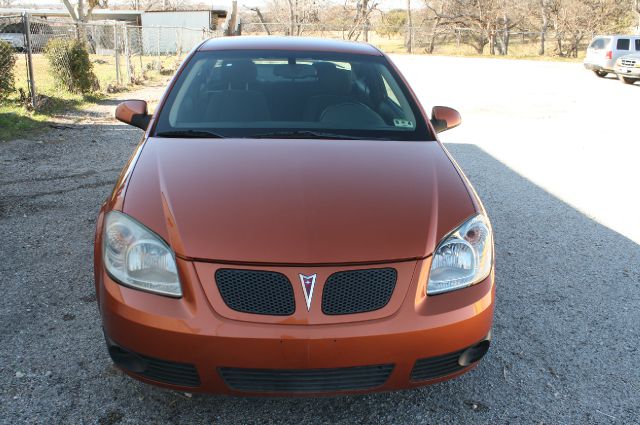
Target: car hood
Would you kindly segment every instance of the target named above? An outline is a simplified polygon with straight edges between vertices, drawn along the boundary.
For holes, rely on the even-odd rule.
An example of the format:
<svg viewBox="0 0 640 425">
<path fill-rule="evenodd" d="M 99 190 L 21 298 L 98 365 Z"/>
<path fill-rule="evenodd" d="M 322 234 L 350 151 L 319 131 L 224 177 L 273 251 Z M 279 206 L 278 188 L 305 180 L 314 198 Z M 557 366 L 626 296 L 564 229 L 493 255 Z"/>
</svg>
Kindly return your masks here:
<svg viewBox="0 0 640 425">
<path fill-rule="evenodd" d="M 441 146 L 436 142 L 222 139 L 185 139 L 151 138 L 144 145 L 126 189 L 123 211 L 153 230 L 168 242 L 180 257 L 217 261 L 292 264 L 314 264 L 376 262 L 423 257 L 431 254 L 440 239 L 475 212 L 474 205 L 460 176 Z"/>
</svg>

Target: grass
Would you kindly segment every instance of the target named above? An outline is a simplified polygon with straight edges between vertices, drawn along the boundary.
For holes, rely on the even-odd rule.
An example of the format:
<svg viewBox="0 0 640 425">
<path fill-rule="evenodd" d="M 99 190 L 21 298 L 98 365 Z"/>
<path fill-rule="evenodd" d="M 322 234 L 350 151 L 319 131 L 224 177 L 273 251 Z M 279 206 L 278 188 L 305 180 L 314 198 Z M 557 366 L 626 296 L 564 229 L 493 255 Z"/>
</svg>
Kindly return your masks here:
<svg viewBox="0 0 640 425">
<path fill-rule="evenodd" d="M 510 42 L 508 55 L 490 55 L 488 45 L 485 49 L 483 54 L 478 54 L 474 48 L 468 45 L 461 43 L 436 43 L 433 55 L 487 58 L 533 60 L 563 62 L 578 62 L 583 61 L 586 47 L 580 51 L 577 58 L 564 57 L 554 54 L 555 42 L 548 39 L 545 45 L 546 54 L 542 56 L 538 54 L 539 43 L 535 42 L 523 42 L 515 35 Z M 381 37 L 374 34 L 370 36 L 370 43 L 376 46 L 387 53 L 407 53 L 403 37 Z M 413 53 L 418 54 L 426 54 L 426 48 L 421 45 L 413 45 Z"/>
<path fill-rule="evenodd" d="M 147 56 L 132 56 L 132 64 L 134 81 L 139 84 L 124 84 L 127 78 L 125 57 L 120 58 L 121 84 L 117 84 L 115 60 L 114 56 L 98 55 L 91 55 L 93 70 L 100 83 L 100 91 L 87 95 L 71 93 L 58 85 L 54 77 L 50 74 L 48 61 L 43 54 L 33 54 L 33 62 L 36 92 L 45 99 L 40 108 L 36 111 L 31 110 L 30 106 L 20 97 L 20 90 L 28 94 L 27 64 L 23 54 L 18 54 L 14 70 L 16 85 L 16 92 L 7 99 L 0 103 L 0 141 L 10 140 L 39 132 L 49 124 L 56 115 L 69 111 L 78 111 L 107 97 L 109 92 L 133 89 L 144 83 L 156 81 L 162 77 L 160 72 L 156 69 L 157 57 Z M 160 61 L 162 68 L 170 70 L 175 68 L 178 59 L 174 56 L 162 57 Z"/>
</svg>

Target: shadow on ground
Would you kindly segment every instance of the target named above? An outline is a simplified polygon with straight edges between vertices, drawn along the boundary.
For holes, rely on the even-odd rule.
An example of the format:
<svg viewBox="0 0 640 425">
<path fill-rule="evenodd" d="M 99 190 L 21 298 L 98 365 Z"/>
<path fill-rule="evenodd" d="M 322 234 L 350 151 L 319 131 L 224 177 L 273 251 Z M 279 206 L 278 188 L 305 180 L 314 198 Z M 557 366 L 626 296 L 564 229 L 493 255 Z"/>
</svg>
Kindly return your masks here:
<svg viewBox="0 0 640 425">
<path fill-rule="evenodd" d="M 476 370 L 458 379 L 417 390 L 380 394 L 313 399 L 239 398 L 195 394 L 191 397 L 142 384 L 113 369 L 104 346 L 92 285 L 91 268 L 91 239 L 96 211 L 132 148 L 139 133 L 126 133 L 122 144 L 100 138 L 83 153 L 86 169 L 76 170 L 78 161 L 59 157 L 65 152 L 45 149 L 45 162 L 63 161 L 56 172 L 64 183 L 66 174 L 97 171 L 92 175 L 72 177 L 65 193 L 49 186 L 22 191 L 7 181 L 35 177 L 28 168 L 11 175 L 1 175 L 6 209 L 0 216 L 0 231 L 5 231 L 2 246 L 23 246 L 20 254 L 2 250 L 4 296 L 0 304 L 4 350 L 1 354 L 4 417 L 20 422 L 41 421 L 111 423 L 321 423 L 542 423 L 631 423 L 637 420 L 640 371 L 637 367 L 640 314 L 640 246 L 594 221 L 527 180 L 474 145 L 456 144 L 447 145 L 479 192 L 492 219 L 496 240 L 498 298 L 492 348 Z M 44 202 L 58 210 L 36 209 L 27 224 L 20 224 L 30 212 L 30 202 Z M 105 131 L 130 131 L 118 126 L 105 126 Z M 16 369 L 27 376 L 15 378 Z M 43 238 L 54 241 L 43 245 Z"/>
</svg>

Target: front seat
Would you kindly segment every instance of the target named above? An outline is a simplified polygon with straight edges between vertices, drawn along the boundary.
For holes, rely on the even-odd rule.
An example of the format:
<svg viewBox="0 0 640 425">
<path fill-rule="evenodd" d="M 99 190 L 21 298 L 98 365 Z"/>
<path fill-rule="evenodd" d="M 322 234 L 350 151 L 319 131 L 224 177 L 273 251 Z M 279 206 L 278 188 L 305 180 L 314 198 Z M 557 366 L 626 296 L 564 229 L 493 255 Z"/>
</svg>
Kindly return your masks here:
<svg viewBox="0 0 640 425">
<path fill-rule="evenodd" d="M 351 91 L 351 71 L 339 69 L 332 62 L 319 62 L 314 64 L 316 71 L 320 88 L 322 94 L 310 97 L 306 104 L 303 116 L 305 121 L 319 121 L 322 114 L 329 106 L 337 105 L 355 100 L 349 95 Z"/>
<path fill-rule="evenodd" d="M 205 120 L 217 122 L 238 122 L 267 121 L 270 117 L 269 111 L 265 96 L 262 92 L 251 88 L 256 86 L 257 72 L 256 65 L 250 60 L 233 60 L 224 63 L 222 68 L 221 79 L 225 88 L 211 93 L 206 111 Z"/>
</svg>

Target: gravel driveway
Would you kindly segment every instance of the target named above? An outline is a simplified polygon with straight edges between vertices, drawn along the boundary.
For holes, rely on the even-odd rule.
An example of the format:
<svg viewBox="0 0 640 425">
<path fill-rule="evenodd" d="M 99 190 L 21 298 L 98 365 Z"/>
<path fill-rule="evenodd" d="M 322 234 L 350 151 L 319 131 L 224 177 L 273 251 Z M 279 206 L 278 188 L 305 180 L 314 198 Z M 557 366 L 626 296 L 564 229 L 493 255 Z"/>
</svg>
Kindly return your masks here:
<svg viewBox="0 0 640 425">
<path fill-rule="evenodd" d="M 601 423 L 640 424 L 640 269 L 640 246 L 590 218 L 501 162 L 481 143 L 487 134 L 480 132 L 478 144 L 452 143 L 447 145 L 474 184 L 489 211 L 496 233 L 498 294 L 492 349 L 476 370 L 456 380 L 417 390 L 381 394 L 315 399 L 256 399 L 182 394 L 151 387 L 128 378 L 113 367 L 104 347 L 92 279 L 92 242 L 96 213 L 141 135 L 140 131 L 110 120 L 115 100 L 62 122 L 65 126 L 29 140 L 0 143 L 0 402 L 0 423 L 205 423 L 209 424 L 250 423 L 334 424 L 343 423 Z M 123 97 L 157 98 L 161 89 L 157 87 Z M 403 57 L 402 67 L 419 63 Z M 570 162 L 569 166 L 581 172 L 580 162 Z M 464 58 L 470 68 L 481 62 Z M 553 105 L 557 97 L 547 96 L 547 103 Z M 595 79 L 593 84 L 618 83 Z M 455 141 L 455 129 L 446 139 Z M 551 111 L 549 119 L 561 119 Z M 628 225 L 640 226 L 637 219 Z"/>
</svg>

